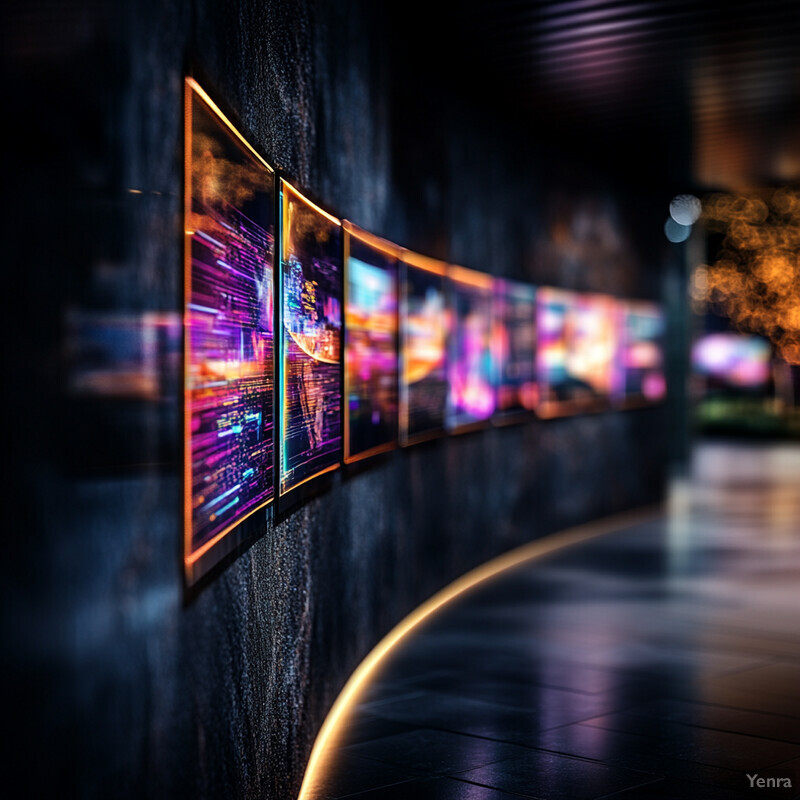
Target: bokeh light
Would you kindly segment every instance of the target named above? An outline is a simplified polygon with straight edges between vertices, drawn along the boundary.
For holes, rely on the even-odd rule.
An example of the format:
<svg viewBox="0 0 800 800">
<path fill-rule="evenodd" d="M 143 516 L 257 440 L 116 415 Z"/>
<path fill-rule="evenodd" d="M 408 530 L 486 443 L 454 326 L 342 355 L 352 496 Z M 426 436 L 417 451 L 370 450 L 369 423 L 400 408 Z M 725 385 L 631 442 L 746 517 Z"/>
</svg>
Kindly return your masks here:
<svg viewBox="0 0 800 800">
<path fill-rule="evenodd" d="M 779 355 L 790 364 L 800 364 L 800 190 L 782 189 L 775 192 L 749 196 L 726 194 L 713 195 L 704 201 L 702 219 L 708 231 L 723 237 L 714 262 L 695 269 L 690 289 L 694 303 L 730 318 L 736 328 L 744 332 L 761 334 L 773 342 Z"/>
<path fill-rule="evenodd" d="M 699 218 L 702 212 L 702 205 L 700 200 L 695 196 L 688 194 L 677 195 L 671 202 L 669 209 L 671 218 L 680 225 L 687 226 L 693 225 Z"/>
<path fill-rule="evenodd" d="M 692 229 L 691 225 L 684 225 L 677 222 L 670 216 L 666 221 L 664 227 L 665 235 L 670 242 L 677 243 L 685 242 L 689 238 Z"/>
</svg>

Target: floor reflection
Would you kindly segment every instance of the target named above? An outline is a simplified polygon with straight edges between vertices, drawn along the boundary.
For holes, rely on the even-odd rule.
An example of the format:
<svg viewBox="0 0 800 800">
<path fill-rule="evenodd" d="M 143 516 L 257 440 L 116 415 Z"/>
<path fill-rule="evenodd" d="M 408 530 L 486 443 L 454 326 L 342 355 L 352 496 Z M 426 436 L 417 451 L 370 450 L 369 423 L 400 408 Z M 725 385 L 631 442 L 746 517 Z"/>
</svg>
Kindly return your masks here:
<svg viewBox="0 0 800 800">
<path fill-rule="evenodd" d="M 341 730 L 311 795 L 316 798 L 465 798 L 469 800 L 512 798 L 752 798 L 750 775 L 782 779 L 757 790 L 762 797 L 800 797 L 800 447 L 708 443 L 697 448 L 690 477 L 676 481 L 664 516 L 557 552 L 507 572 L 455 601 L 414 632 L 392 655 Z"/>
</svg>

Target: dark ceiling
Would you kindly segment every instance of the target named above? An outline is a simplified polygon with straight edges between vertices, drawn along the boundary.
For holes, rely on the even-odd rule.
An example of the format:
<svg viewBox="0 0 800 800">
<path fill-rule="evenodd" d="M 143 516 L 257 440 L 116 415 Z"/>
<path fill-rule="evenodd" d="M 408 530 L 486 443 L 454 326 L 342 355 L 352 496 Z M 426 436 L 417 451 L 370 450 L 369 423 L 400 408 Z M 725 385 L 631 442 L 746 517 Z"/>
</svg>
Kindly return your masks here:
<svg viewBox="0 0 800 800">
<path fill-rule="evenodd" d="M 584 156 L 631 174 L 651 174 L 685 188 L 736 188 L 792 182 L 800 179 L 800 0 L 733 1 L 723 4 L 677 0 L 561 0 L 556 2 L 464 0 L 455 13 L 435 15 L 421 4 L 415 13 L 406 2 L 394 19 L 408 45 L 468 101 L 507 116 L 533 137 L 552 140 Z"/>
</svg>

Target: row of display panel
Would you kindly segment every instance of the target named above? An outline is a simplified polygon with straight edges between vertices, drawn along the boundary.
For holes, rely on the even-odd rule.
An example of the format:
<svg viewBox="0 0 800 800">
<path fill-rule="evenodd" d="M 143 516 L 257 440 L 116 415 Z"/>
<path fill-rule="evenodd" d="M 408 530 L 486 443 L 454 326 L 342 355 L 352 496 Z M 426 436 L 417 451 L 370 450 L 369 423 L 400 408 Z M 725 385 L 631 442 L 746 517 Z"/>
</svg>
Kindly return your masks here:
<svg viewBox="0 0 800 800">
<path fill-rule="evenodd" d="M 533 286 L 446 264 L 402 249 L 326 212 L 281 178 L 245 140 L 196 82 L 186 79 L 184 349 L 185 378 L 184 441 L 185 566 L 189 585 L 237 547 L 247 532 L 242 523 L 275 499 L 285 508 L 302 495 L 301 487 L 346 463 L 445 434 L 514 421 L 534 413 L 545 417 L 653 402 L 665 395 L 662 349 L 663 317 L 656 304 Z"/>
</svg>

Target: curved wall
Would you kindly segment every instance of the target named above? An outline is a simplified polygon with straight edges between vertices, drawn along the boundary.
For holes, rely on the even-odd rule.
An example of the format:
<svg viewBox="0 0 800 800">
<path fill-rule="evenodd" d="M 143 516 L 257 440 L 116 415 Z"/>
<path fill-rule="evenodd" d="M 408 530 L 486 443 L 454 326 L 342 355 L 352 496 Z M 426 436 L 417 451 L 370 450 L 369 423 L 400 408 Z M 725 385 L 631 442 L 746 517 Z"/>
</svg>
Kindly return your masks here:
<svg viewBox="0 0 800 800">
<path fill-rule="evenodd" d="M 12 97 L 27 119 L 11 183 L 18 201 L 12 257 L 22 265 L 17 298 L 25 331 L 11 354 L 20 414 L 9 434 L 15 464 L 13 520 L 3 572 L 4 689 L 15 726 L 10 750 L 32 795 L 99 797 L 294 797 L 323 716 L 354 667 L 393 624 L 437 589 L 487 558 L 556 529 L 660 498 L 666 469 L 666 407 L 543 421 L 441 440 L 382 456 L 351 475 L 337 474 L 332 488 L 277 525 L 267 518 L 262 536 L 193 597 L 184 597 L 181 572 L 179 315 L 181 306 L 182 88 L 186 63 L 214 99 L 234 114 L 249 142 L 337 213 L 410 249 L 499 275 L 630 297 L 656 297 L 665 253 L 649 195 L 620 187 L 601 167 L 580 165 L 579 155 L 545 152 L 500 115 L 466 107 L 463 94 L 436 83 L 420 54 L 392 32 L 393 13 L 378 13 L 369 2 L 330 3 L 187 0 L 170 4 L 130 1 L 33 10 L 8 21 L 16 47 L 7 61 Z M 163 323 L 157 346 L 157 391 L 146 399 L 89 395 L 76 389 L 74 351 L 82 346 L 80 320 L 90 315 L 141 320 L 147 314 Z"/>
</svg>

